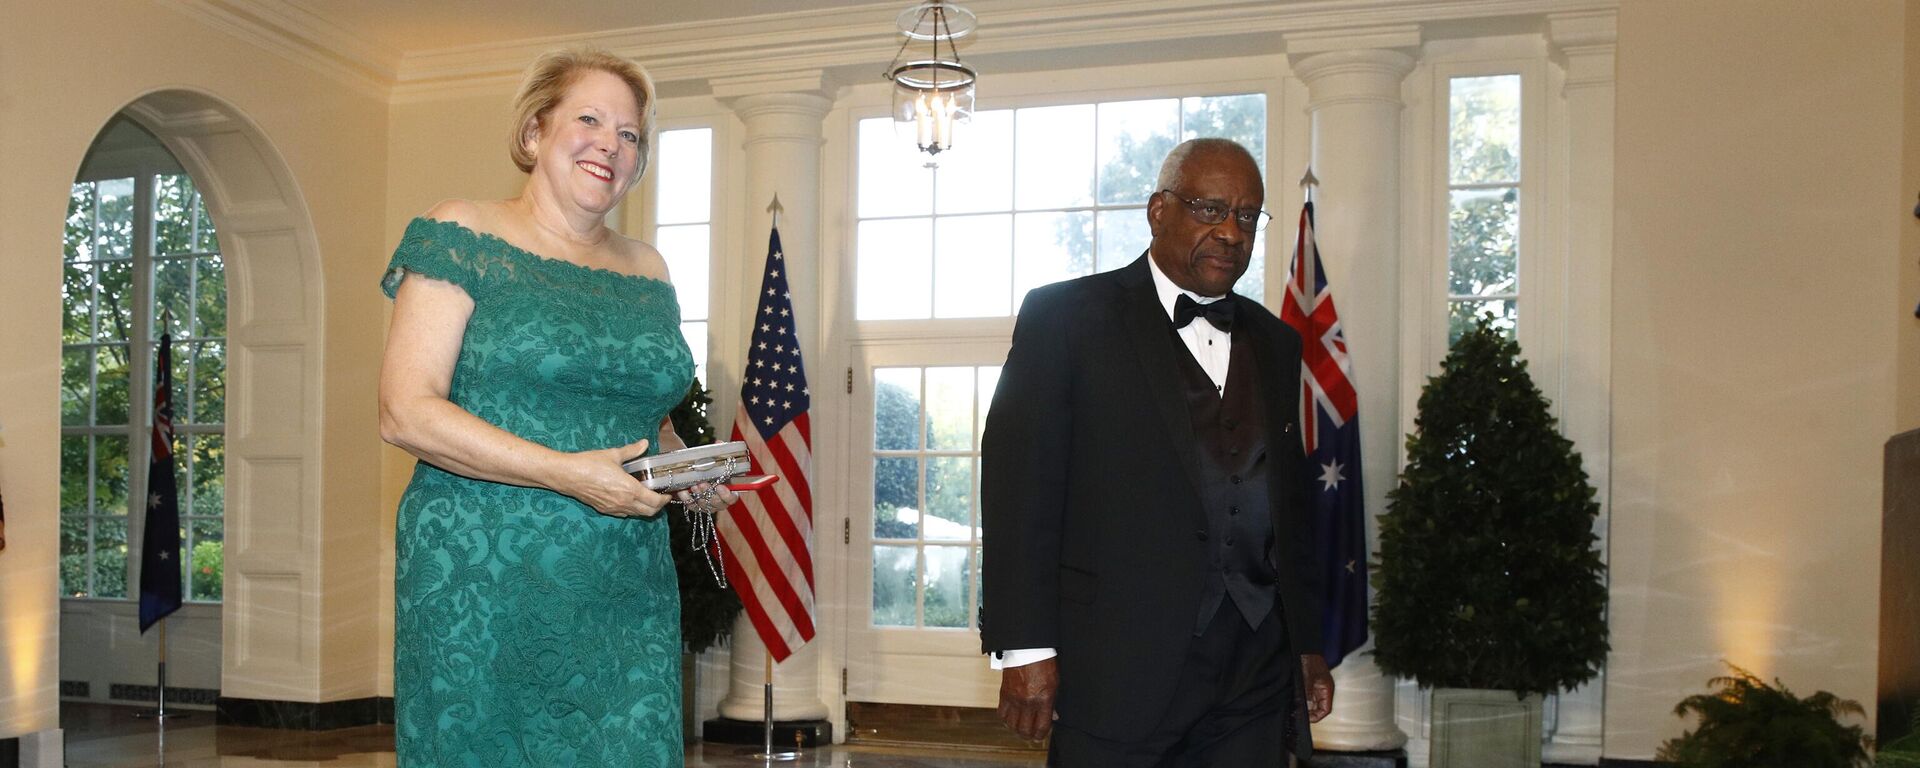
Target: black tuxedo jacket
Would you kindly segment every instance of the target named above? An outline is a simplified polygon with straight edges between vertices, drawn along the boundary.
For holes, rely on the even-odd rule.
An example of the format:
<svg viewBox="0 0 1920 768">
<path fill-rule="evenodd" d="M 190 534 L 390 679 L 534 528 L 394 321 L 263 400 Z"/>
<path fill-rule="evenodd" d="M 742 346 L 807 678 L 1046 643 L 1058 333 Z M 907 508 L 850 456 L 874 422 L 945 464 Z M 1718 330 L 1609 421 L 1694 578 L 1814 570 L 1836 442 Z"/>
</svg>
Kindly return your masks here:
<svg viewBox="0 0 1920 768">
<path fill-rule="evenodd" d="M 1172 332 L 1144 256 L 1125 268 L 1035 289 L 1025 299 L 986 423 L 982 446 L 983 584 L 981 627 L 984 651 L 1056 647 L 1061 683 L 1055 708 L 1063 721 L 1102 738 L 1136 740 L 1159 722 L 1183 669 L 1210 560 L 1201 495 L 1201 459 L 1176 355 L 1190 354 Z M 1320 649 L 1317 573 L 1311 549 L 1310 477 L 1297 430 L 1301 341 L 1295 332 L 1254 301 L 1236 295 L 1235 344 L 1252 343 L 1268 415 L 1268 462 L 1285 462 L 1270 471 L 1278 614 L 1294 654 Z M 1293 749 L 1303 754 L 1310 745 L 1296 681 Z"/>
</svg>

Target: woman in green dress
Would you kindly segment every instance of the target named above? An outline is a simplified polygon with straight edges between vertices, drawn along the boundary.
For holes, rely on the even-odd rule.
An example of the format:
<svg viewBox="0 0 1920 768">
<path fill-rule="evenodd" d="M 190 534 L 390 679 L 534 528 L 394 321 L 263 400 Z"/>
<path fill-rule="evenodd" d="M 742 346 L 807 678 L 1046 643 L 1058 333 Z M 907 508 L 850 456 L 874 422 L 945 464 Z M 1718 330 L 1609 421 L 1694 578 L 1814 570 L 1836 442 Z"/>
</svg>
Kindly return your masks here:
<svg viewBox="0 0 1920 768">
<path fill-rule="evenodd" d="M 680 444 L 665 416 L 687 391 L 693 371 L 666 262 L 653 247 L 610 230 L 604 220 L 644 171 L 651 137 L 654 94 L 643 69 L 605 52 L 563 52 L 536 61 L 517 97 L 509 154 L 528 178 L 519 197 L 498 201 L 449 200 L 410 223 L 381 284 L 395 301 L 380 385 L 382 437 L 420 459 L 398 510 L 396 540 L 395 715 L 400 766 L 681 766 L 682 760 L 677 586 L 662 509 L 671 499 L 646 488 L 619 468 L 623 460 Z"/>
</svg>

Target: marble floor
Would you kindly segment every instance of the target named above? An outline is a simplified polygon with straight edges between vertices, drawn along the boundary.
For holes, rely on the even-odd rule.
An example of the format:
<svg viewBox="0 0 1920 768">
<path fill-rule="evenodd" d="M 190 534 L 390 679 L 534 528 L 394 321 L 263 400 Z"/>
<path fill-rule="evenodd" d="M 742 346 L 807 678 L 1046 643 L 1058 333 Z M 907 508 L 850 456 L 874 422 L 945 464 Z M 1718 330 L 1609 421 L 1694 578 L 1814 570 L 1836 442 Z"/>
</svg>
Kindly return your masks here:
<svg viewBox="0 0 1920 768">
<path fill-rule="evenodd" d="M 62 708 L 67 768 L 132 768 L 136 766 L 167 766 L 171 768 L 387 768 L 395 765 L 391 726 L 371 726 L 318 733 L 215 725 L 210 711 L 194 711 L 185 719 L 169 720 L 161 730 L 150 720 L 134 720 L 132 707 L 68 704 Z M 844 745 L 804 752 L 798 761 L 770 764 L 810 768 L 1006 768 L 1044 765 L 1037 753 L 973 752 Z M 743 768 L 769 764 L 741 753 L 753 750 L 731 745 L 700 744 L 687 749 L 687 768 Z"/>
</svg>

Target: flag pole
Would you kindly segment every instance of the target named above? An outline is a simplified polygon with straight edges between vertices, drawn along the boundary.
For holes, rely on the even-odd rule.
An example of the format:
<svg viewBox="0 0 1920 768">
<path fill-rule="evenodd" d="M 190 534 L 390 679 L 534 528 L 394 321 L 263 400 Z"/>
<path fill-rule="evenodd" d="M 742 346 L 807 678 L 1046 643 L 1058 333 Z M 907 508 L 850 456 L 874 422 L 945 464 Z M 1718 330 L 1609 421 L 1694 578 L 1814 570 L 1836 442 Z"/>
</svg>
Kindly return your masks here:
<svg viewBox="0 0 1920 768">
<path fill-rule="evenodd" d="M 774 720 L 773 693 L 774 689 L 773 682 L 774 661 L 770 649 L 764 657 L 764 693 L 763 750 L 750 754 L 751 758 L 767 763 L 796 761 L 801 754 L 796 750 L 775 752 L 773 748 L 773 726 Z"/>
</svg>

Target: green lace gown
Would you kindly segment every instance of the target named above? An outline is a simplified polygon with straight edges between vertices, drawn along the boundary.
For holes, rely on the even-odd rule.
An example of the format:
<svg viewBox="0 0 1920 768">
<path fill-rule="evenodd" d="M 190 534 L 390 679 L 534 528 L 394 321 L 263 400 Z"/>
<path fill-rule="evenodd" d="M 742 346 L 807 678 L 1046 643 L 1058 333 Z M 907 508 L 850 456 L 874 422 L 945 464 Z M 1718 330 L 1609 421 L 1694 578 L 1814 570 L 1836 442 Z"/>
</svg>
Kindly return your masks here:
<svg viewBox="0 0 1920 768">
<path fill-rule="evenodd" d="M 604 516 L 572 498 L 554 492 L 469 479 L 420 461 L 398 509 L 396 541 L 395 715 L 398 762 L 401 767 L 600 766 L 682 766 L 679 605 L 665 517 L 622 519 Z M 601 449 L 656 438 L 660 420 L 685 395 L 692 377 L 692 357 L 679 329 L 679 306 L 668 283 L 543 258 L 454 223 L 416 218 L 407 229 L 381 285 L 390 298 L 410 274 L 445 280 L 463 288 L 475 302 L 451 382 L 450 401 L 517 436 L 562 451 Z"/>
</svg>

